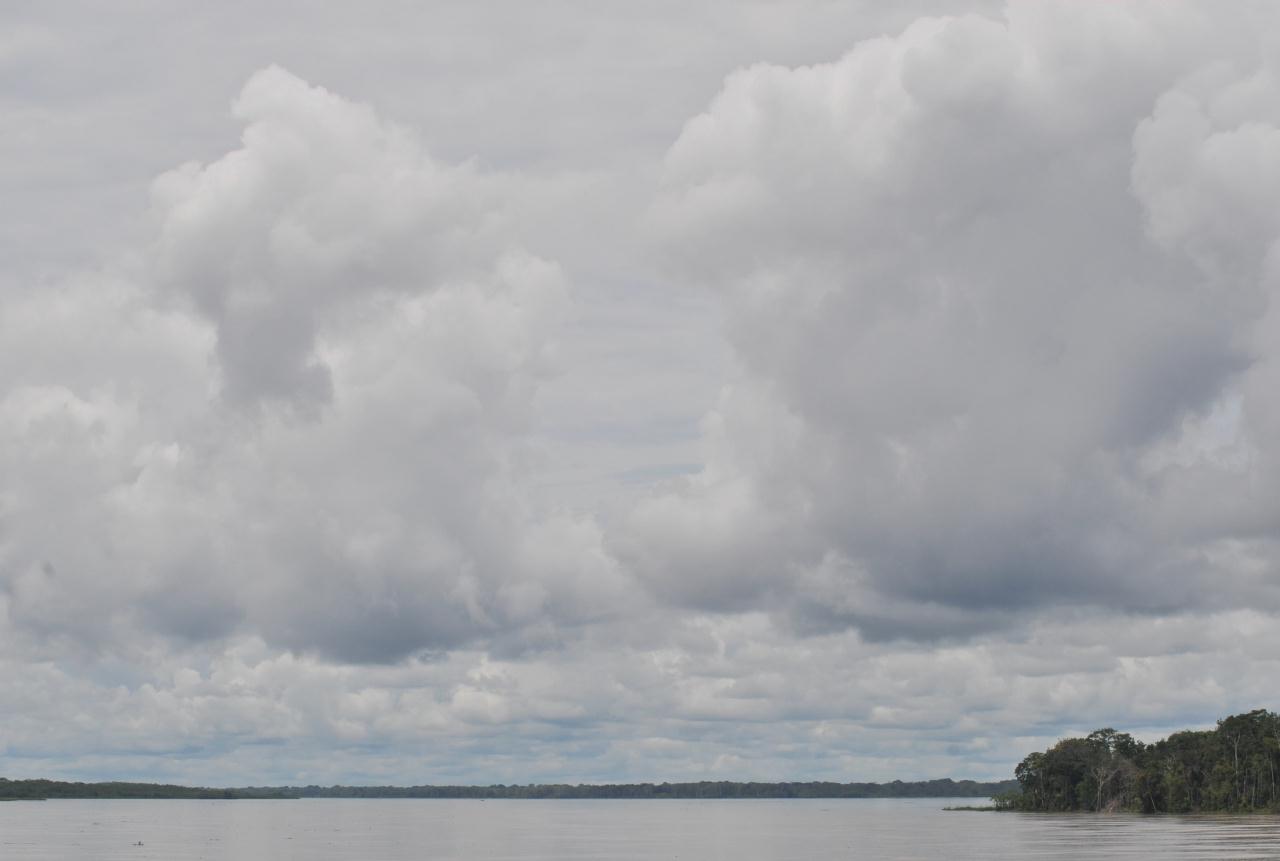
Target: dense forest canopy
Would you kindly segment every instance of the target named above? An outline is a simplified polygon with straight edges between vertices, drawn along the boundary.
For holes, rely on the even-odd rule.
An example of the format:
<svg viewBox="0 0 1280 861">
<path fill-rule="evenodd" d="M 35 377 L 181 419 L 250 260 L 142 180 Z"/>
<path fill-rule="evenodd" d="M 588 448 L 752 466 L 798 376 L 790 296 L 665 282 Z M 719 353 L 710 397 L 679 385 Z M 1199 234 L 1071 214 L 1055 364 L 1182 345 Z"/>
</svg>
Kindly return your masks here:
<svg viewBox="0 0 1280 861">
<path fill-rule="evenodd" d="M 1177 732 L 1149 745 L 1109 728 L 1097 730 L 1083 738 L 1066 738 L 1045 751 L 1029 754 L 1014 770 L 1021 792 L 997 797 L 1003 807 L 1035 811 L 1120 810 L 1150 813 L 1224 811 L 1280 811 L 1280 792 L 1276 783 L 1280 769 L 1280 715 L 1261 709 L 1221 719 L 1214 730 Z"/>
</svg>

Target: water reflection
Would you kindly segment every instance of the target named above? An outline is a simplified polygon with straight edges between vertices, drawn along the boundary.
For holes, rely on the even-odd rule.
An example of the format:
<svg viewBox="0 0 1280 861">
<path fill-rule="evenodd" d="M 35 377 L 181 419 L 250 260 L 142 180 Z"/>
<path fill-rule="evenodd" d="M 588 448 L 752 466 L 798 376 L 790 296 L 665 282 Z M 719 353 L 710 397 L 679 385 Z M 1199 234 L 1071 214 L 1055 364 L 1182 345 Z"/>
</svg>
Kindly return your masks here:
<svg viewBox="0 0 1280 861">
<path fill-rule="evenodd" d="M 60 801 L 0 804 L 0 857 L 10 861 L 79 861 L 83 858 L 182 861 L 276 861 L 281 858 L 317 861 L 440 859 L 530 861 L 593 859 L 611 861 L 668 858 L 762 861 L 801 859 L 1056 859 L 1280 859 L 1280 816 L 1155 817 L 948 812 L 940 808 L 956 801 L 924 800 L 490 801 L 317 799 L 300 801 Z"/>
</svg>

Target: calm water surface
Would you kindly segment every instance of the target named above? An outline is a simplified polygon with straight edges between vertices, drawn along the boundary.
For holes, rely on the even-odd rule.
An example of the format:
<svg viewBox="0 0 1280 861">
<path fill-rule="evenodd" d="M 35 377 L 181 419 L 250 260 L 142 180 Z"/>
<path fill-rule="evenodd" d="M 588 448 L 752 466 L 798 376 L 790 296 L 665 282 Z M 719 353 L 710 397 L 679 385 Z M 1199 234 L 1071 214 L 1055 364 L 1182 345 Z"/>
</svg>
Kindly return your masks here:
<svg viewBox="0 0 1280 861">
<path fill-rule="evenodd" d="M 820 859 L 1280 859 L 1280 817 L 1195 817 L 1073 816 L 948 812 L 940 808 L 957 800 L 913 800 L 555 801 L 342 800 L 319 799 L 292 801 L 61 801 L 0 803 L 0 857 L 8 861 L 66 861 L 130 859 L 237 861 L 407 861 L 419 859 L 534 861 L 677 859 L 750 861 Z"/>
</svg>

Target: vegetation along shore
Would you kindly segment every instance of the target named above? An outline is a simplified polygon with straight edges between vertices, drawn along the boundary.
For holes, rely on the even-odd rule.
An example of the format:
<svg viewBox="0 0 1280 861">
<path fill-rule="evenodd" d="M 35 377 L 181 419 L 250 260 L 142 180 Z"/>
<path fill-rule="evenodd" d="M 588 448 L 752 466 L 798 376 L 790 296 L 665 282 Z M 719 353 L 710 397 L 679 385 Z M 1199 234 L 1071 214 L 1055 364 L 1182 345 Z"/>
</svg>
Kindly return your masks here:
<svg viewBox="0 0 1280 861">
<path fill-rule="evenodd" d="M 1154 813 L 1230 812 L 1280 812 L 1280 715 L 1261 709 L 1220 719 L 1215 729 L 1202 731 L 1180 731 L 1149 745 L 1109 728 L 1097 730 L 1082 738 L 1066 738 L 1045 751 L 1030 753 L 1015 769 L 1019 790 L 994 797 L 1002 809 L 1037 811 L 1124 811 Z"/>
</svg>

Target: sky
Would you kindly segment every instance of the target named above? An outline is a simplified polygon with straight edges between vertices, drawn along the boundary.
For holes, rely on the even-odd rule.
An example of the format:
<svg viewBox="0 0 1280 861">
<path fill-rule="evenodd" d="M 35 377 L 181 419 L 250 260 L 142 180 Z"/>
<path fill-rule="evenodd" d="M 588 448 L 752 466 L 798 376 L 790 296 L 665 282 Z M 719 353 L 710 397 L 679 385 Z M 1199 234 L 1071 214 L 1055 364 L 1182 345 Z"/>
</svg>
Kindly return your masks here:
<svg viewBox="0 0 1280 861">
<path fill-rule="evenodd" d="M 1110 725 L 1147 739 L 1276 702 L 1280 645 L 1280 10 L 1268 3 L 649 2 L 7 3 L 0 13 L 0 701 L 0 775 L 145 780 L 211 785 L 1008 778 L 1021 757 L 1064 736 Z"/>
</svg>

